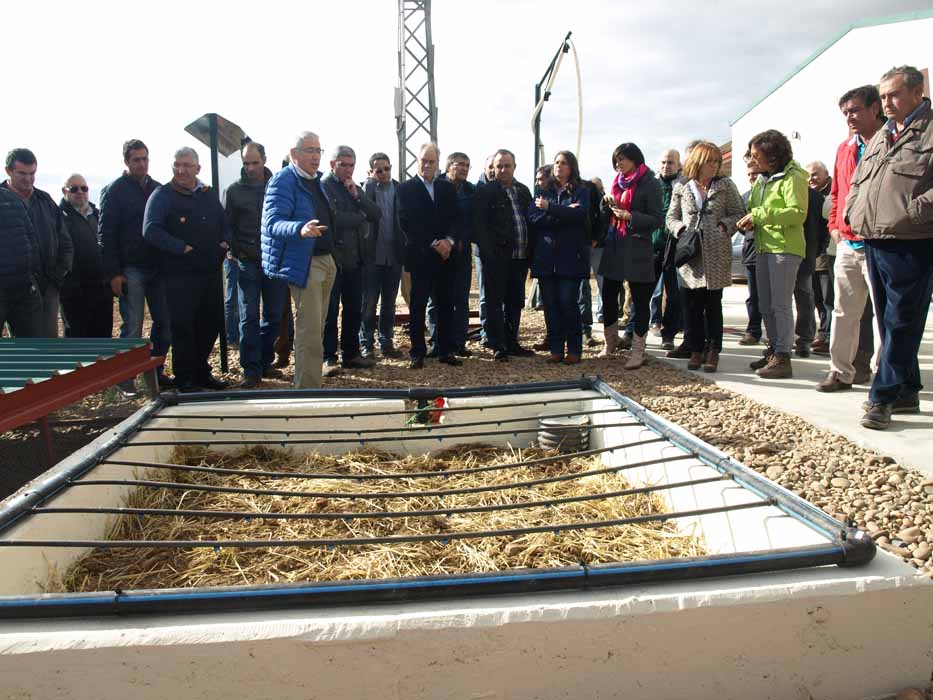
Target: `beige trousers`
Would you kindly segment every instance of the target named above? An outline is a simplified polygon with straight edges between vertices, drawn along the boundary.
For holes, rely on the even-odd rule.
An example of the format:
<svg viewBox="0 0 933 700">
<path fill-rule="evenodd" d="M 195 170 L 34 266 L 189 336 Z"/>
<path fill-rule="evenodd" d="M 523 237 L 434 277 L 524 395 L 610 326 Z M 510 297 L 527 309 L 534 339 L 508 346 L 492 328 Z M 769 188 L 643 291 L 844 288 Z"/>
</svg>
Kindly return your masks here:
<svg viewBox="0 0 933 700">
<path fill-rule="evenodd" d="M 323 347 L 323 329 L 328 309 L 331 290 L 335 280 L 337 269 L 333 256 L 329 255 L 312 256 L 307 284 L 305 288 L 289 284 L 291 296 L 295 305 L 295 365 L 294 388 L 320 388 L 322 379 Z"/>
<path fill-rule="evenodd" d="M 871 290 L 864 250 L 855 250 L 846 243 L 840 243 L 837 248 L 834 269 L 835 280 L 834 285 L 835 298 L 832 320 L 830 343 L 830 370 L 838 373 L 842 381 L 849 383 L 853 381 L 855 370 L 853 363 L 858 347 L 860 322 L 866 303 L 871 294 Z M 880 337 L 877 315 L 874 321 L 874 358 L 879 357 Z M 871 365 L 877 368 L 876 359 Z"/>
</svg>

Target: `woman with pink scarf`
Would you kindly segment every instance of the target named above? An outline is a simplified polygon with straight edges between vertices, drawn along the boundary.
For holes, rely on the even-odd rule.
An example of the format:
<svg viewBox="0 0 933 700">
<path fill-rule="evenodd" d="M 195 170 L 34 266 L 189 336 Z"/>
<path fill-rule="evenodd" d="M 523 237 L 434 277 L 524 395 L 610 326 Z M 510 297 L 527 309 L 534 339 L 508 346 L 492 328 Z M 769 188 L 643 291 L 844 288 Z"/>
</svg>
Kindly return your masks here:
<svg viewBox="0 0 933 700">
<path fill-rule="evenodd" d="M 618 328 L 619 309 L 617 300 L 624 281 L 628 281 L 635 308 L 634 322 L 635 330 L 632 347 L 625 369 L 636 369 L 644 364 L 646 338 L 649 322 L 649 305 L 656 281 L 652 233 L 663 225 L 661 187 L 653 172 L 647 167 L 641 150 L 634 143 L 623 143 L 613 151 L 612 162 L 616 175 L 612 182 L 611 193 L 605 196 L 602 205 L 610 221 L 599 271 L 604 278 L 602 290 L 605 344 L 601 357 L 610 356 L 619 345 Z"/>
</svg>

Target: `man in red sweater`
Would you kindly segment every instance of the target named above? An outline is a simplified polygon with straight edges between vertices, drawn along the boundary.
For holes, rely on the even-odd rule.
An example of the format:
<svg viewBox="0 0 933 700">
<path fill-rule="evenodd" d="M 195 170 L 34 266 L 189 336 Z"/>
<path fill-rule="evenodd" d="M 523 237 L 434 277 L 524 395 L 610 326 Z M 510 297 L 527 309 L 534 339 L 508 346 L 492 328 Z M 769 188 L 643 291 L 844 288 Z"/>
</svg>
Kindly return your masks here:
<svg viewBox="0 0 933 700">
<path fill-rule="evenodd" d="M 830 342 L 830 370 L 826 378 L 816 386 L 818 391 L 827 392 L 850 389 L 853 383 L 866 383 L 870 377 L 869 363 L 873 348 L 873 341 L 879 341 L 879 335 L 873 332 L 872 300 L 863 240 L 856 236 L 844 218 L 846 198 L 850 189 L 852 176 L 868 142 L 883 125 L 880 97 L 876 86 L 867 85 L 847 91 L 838 103 L 848 125 L 850 137 L 837 148 L 831 192 L 832 204 L 829 219 L 830 234 L 837 243 L 837 252 L 834 267 L 834 291 L 835 295 Z"/>
</svg>

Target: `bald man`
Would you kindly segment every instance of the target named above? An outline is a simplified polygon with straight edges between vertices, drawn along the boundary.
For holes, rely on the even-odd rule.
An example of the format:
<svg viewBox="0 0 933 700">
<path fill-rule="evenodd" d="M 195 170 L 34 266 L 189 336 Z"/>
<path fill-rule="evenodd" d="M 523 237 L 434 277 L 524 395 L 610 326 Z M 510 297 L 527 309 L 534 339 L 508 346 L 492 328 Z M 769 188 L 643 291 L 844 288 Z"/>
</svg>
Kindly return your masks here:
<svg viewBox="0 0 933 700">
<path fill-rule="evenodd" d="M 73 267 L 65 279 L 60 292 L 60 300 L 65 337 L 82 338 L 112 338 L 113 312 L 113 296 L 108 275 L 104 271 L 101 243 L 99 233 L 99 209 L 89 201 L 89 189 L 86 179 L 77 173 L 70 176 L 63 185 L 60 208 L 74 247 Z"/>
</svg>

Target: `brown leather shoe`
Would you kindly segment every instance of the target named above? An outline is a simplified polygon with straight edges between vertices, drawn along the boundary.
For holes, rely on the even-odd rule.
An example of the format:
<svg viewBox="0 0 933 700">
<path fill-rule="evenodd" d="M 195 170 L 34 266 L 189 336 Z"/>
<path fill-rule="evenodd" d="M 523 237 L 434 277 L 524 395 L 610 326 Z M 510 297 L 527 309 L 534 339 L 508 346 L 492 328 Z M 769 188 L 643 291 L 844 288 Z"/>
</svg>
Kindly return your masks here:
<svg viewBox="0 0 933 700">
<path fill-rule="evenodd" d="M 719 362 L 719 350 L 712 349 L 708 352 L 702 367 L 702 368 L 705 373 L 712 373 L 717 371 Z"/>
<path fill-rule="evenodd" d="M 761 369 L 767 366 L 774 353 L 773 349 L 769 346 L 762 352 L 762 358 L 749 364 L 750 369 L 755 370 Z"/>
<path fill-rule="evenodd" d="M 813 354 L 825 356 L 830 354 L 830 350 L 828 342 L 822 339 L 818 339 L 811 345 L 811 351 Z"/>
<path fill-rule="evenodd" d="M 679 346 L 667 352 L 665 356 L 668 358 L 679 359 L 689 359 L 691 356 L 691 350 L 682 342 Z"/>
<path fill-rule="evenodd" d="M 694 352 L 690 354 L 690 358 L 687 364 L 687 370 L 699 370 L 704 361 L 704 357 L 703 353 Z"/>
<path fill-rule="evenodd" d="M 555 354 L 550 354 L 548 358 L 547 357 L 547 362 L 551 364 L 559 364 L 564 360 L 563 356 Z"/>
<path fill-rule="evenodd" d="M 826 378 L 817 384 L 817 391 L 828 393 L 844 390 L 848 390 L 852 388 L 852 384 L 844 382 L 838 372 L 832 371 L 828 373 Z"/>
<path fill-rule="evenodd" d="M 563 360 L 563 364 L 568 365 L 572 365 L 579 364 L 581 360 L 580 356 L 574 355 L 569 353 Z"/>
<path fill-rule="evenodd" d="M 767 379 L 774 379 L 791 378 L 793 377 L 790 353 L 775 353 L 768 359 L 768 364 L 757 371 L 759 377 Z"/>
<path fill-rule="evenodd" d="M 738 342 L 739 345 L 746 346 L 752 346 L 757 345 L 761 342 L 760 339 L 749 333 L 745 333 L 742 337 Z"/>
</svg>

